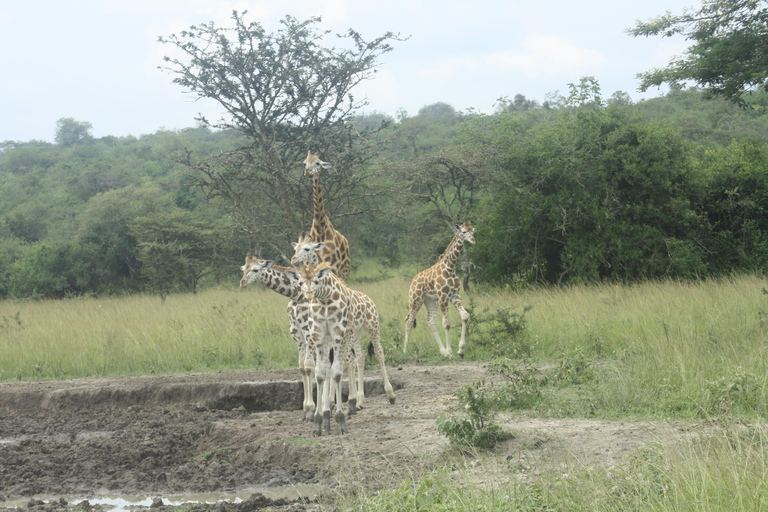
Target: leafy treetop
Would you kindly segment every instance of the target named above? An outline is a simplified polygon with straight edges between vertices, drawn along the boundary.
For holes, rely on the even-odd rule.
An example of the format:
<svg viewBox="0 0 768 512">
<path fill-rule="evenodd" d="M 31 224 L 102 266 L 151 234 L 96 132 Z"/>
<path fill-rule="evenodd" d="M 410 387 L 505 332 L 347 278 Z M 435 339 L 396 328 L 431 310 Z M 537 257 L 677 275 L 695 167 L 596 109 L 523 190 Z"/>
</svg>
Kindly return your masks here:
<svg viewBox="0 0 768 512">
<path fill-rule="evenodd" d="M 644 22 L 639 20 L 634 28 L 626 29 L 629 34 L 635 36 L 656 36 L 669 37 L 680 34 L 694 43 L 687 49 L 685 57 L 675 57 L 665 69 L 654 69 L 638 74 L 641 81 L 639 89 L 644 92 L 651 87 L 666 83 L 676 88 L 683 88 L 686 82 L 690 81 L 702 87 L 707 95 L 723 97 L 742 106 L 746 105 L 745 92 L 768 91 L 768 4 L 763 0 L 703 0 L 702 6 L 697 12 L 686 8 L 681 15 L 673 15 L 669 10 L 663 15 Z"/>
</svg>

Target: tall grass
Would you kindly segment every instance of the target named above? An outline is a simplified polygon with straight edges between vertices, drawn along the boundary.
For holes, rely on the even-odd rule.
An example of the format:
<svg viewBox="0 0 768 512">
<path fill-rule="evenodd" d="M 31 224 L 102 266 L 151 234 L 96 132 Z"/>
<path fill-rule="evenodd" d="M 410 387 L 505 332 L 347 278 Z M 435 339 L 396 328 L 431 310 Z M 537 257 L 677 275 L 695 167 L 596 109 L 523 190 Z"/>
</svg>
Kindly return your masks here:
<svg viewBox="0 0 768 512">
<path fill-rule="evenodd" d="M 288 320 L 285 310 L 288 301 L 265 289 L 233 289 L 207 290 L 197 295 L 170 295 L 163 302 L 157 296 L 136 296 L 116 298 L 86 298 L 55 301 L 0 301 L 0 379 L 36 379 L 126 375 L 214 370 L 226 368 L 283 367 L 296 364 L 296 348 L 288 330 Z"/>
<path fill-rule="evenodd" d="M 401 511 L 583 510 L 596 511 L 759 511 L 768 508 L 768 432 L 764 429 L 732 425 L 711 435 L 693 436 L 687 440 L 674 443 L 662 441 L 637 453 L 625 462 L 603 466 L 570 467 L 557 460 L 540 458 L 541 474 L 533 480 L 518 478 L 514 470 L 500 460 L 483 453 L 472 455 L 448 454 L 444 462 L 431 471 L 425 471 L 415 478 L 402 468 L 393 468 L 393 480 L 400 480 L 386 490 L 372 493 L 352 480 L 344 480 L 334 505 L 334 510 Z"/>
<path fill-rule="evenodd" d="M 525 340 L 531 362 L 552 363 L 576 355 L 600 367 L 602 380 L 611 379 L 614 386 L 593 390 L 592 402 L 619 411 L 628 403 L 637 411 L 657 409 L 664 402 L 664 411 L 684 409 L 686 414 L 709 407 L 729 406 L 722 399 L 734 396 L 731 388 L 749 386 L 742 405 L 750 405 L 748 394 L 755 388 L 765 396 L 768 359 L 765 340 L 768 333 L 768 298 L 765 279 L 749 276 L 687 283 L 670 281 L 628 285 L 605 285 L 516 290 L 474 287 L 471 293 L 464 293 L 464 302 L 478 319 L 484 311 L 533 307 L 526 315 Z M 289 367 L 297 365 L 295 346 L 288 332 L 287 299 L 259 286 L 240 289 L 235 286 L 207 290 L 195 295 L 169 295 L 164 302 L 154 295 L 113 298 L 81 298 L 56 301 L 0 301 L 0 380 L 54 378 L 215 370 L 228 368 Z M 426 323 L 426 313 L 420 312 L 417 326 L 412 332 L 408 355 L 401 352 L 410 273 L 390 271 L 383 273 L 374 266 L 357 271 L 349 286 L 371 295 L 380 310 L 383 342 L 388 360 L 395 364 L 406 362 L 444 362 Z M 491 353 L 479 338 L 468 338 L 466 359 L 487 360 Z M 462 322 L 451 307 L 452 341 L 455 352 Z"/>
</svg>

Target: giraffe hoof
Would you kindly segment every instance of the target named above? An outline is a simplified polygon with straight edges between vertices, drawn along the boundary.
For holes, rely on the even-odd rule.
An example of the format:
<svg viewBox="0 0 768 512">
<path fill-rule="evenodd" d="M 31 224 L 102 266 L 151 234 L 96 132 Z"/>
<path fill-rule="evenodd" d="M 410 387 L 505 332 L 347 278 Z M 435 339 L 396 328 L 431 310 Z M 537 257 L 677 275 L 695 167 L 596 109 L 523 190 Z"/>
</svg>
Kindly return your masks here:
<svg viewBox="0 0 768 512">
<path fill-rule="evenodd" d="M 336 413 L 335 418 L 340 434 L 345 434 L 347 431 L 345 419 L 345 415 L 344 415 L 343 411 L 338 411 L 340 412 Z"/>
<path fill-rule="evenodd" d="M 464 358 L 464 354 L 463 353 L 459 353 L 458 355 L 460 359 L 463 359 Z"/>
<path fill-rule="evenodd" d="M 330 432 L 331 429 L 330 424 L 330 411 L 324 411 L 322 417 L 322 426 L 324 431 Z M 316 418 L 316 422 L 317 424 L 317 420 Z"/>
<path fill-rule="evenodd" d="M 391 397 L 393 398 L 389 398 L 389 403 L 392 405 L 396 404 L 395 403 L 395 397 Z"/>
<path fill-rule="evenodd" d="M 356 404 L 357 400 L 353 398 L 348 400 L 348 410 L 347 415 L 350 417 L 357 414 L 357 408 Z"/>
</svg>

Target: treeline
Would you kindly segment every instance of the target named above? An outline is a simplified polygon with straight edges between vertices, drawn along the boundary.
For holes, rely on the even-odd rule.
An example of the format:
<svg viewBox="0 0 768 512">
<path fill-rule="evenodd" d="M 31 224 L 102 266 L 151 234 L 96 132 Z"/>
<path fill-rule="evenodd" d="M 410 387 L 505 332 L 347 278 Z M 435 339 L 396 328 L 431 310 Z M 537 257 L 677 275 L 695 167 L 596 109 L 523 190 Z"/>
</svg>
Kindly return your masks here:
<svg viewBox="0 0 768 512">
<path fill-rule="evenodd" d="M 720 100 L 705 100 L 700 92 L 674 90 L 664 97 L 634 104 L 624 92 L 603 100 L 596 82 L 585 79 L 565 97 L 553 94 L 543 104 L 520 96 L 500 99 L 493 115 L 459 112 L 445 102 L 426 106 L 413 116 L 403 113 L 395 120 L 376 112 L 354 118 L 361 127 L 383 125 L 377 158 L 366 165 L 380 169 L 365 186 L 366 208 L 342 205 L 343 194 L 330 207 L 341 205 L 333 222 L 351 241 L 353 260 L 369 256 L 394 267 L 405 262 L 431 263 L 451 237 L 447 223 L 469 219 L 478 229 L 477 243 L 468 253 L 473 277 L 494 283 L 535 281 L 544 283 L 705 276 L 740 271 L 764 271 L 768 266 L 768 115 L 758 103 L 742 109 Z M 258 231 L 244 229 L 221 199 L 207 195 L 189 162 L 191 156 L 203 159 L 247 144 L 237 132 L 194 128 L 135 137 L 90 137 L 90 124 L 66 118 L 58 123 L 56 143 L 8 141 L 0 145 L 0 297 L 46 297 L 148 291 L 162 295 L 235 278 L 244 255 L 249 249 L 280 260 L 296 233 L 285 233 L 278 248 L 261 243 Z M 311 222 L 310 184 L 301 182 L 301 166 L 296 162 L 297 187 L 307 200 L 297 224 L 307 228 Z"/>
</svg>

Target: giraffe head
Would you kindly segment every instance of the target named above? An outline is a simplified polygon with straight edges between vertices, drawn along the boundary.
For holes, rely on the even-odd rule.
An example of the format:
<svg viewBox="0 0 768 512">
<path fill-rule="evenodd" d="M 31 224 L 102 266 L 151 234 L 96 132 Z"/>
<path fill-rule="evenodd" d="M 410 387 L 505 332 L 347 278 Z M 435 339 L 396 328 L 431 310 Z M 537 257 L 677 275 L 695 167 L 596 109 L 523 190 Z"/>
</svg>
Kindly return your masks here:
<svg viewBox="0 0 768 512">
<path fill-rule="evenodd" d="M 319 153 L 314 154 L 310 151 L 308 151 L 308 155 L 304 161 L 305 169 L 305 176 L 310 177 L 318 175 L 321 169 L 328 169 L 332 167 L 332 164 L 323 161 L 319 159 Z"/>
<path fill-rule="evenodd" d="M 316 266 L 320 263 L 320 259 L 316 252 L 321 249 L 322 249 L 327 245 L 323 242 L 312 242 L 309 232 L 301 232 L 298 242 L 291 243 L 295 251 L 290 263 L 295 266 L 304 265 Z"/>
<path fill-rule="evenodd" d="M 302 292 L 305 298 L 312 302 L 315 299 L 322 299 L 330 297 L 332 293 L 331 278 L 331 269 L 328 263 L 324 262 L 316 266 L 312 266 L 306 265 L 301 267 L 300 274 L 292 271 L 286 273 L 291 277 L 291 279 L 300 283 Z"/>
<path fill-rule="evenodd" d="M 243 272 L 243 277 L 241 278 L 240 285 L 241 288 L 245 287 L 256 280 L 260 271 L 267 268 L 271 267 L 274 262 L 267 260 L 261 260 L 250 254 L 250 253 L 246 256 L 245 263 L 241 268 Z"/>
<path fill-rule="evenodd" d="M 455 233 L 457 233 L 462 242 L 468 242 L 475 245 L 475 240 L 474 235 L 477 229 L 472 227 L 470 222 L 465 222 L 461 225 L 457 224 L 453 225 L 452 227 Z"/>
</svg>

